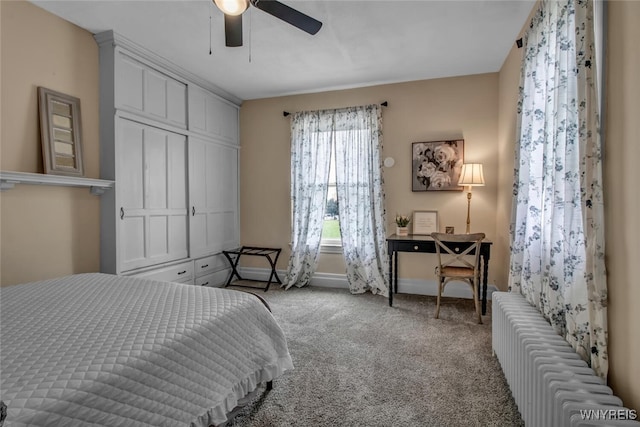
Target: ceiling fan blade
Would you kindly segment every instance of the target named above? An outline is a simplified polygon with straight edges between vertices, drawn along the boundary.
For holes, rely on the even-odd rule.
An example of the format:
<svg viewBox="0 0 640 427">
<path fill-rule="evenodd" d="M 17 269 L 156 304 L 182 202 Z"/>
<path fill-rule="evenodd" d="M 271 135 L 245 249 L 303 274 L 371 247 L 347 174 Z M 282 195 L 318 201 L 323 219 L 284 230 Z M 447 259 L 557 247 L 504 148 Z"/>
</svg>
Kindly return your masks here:
<svg viewBox="0 0 640 427">
<path fill-rule="evenodd" d="M 314 35 L 319 31 L 323 23 L 315 19 L 284 4 L 274 0 L 251 0 L 251 3 L 256 7 L 310 34 Z"/>
<path fill-rule="evenodd" d="M 226 47 L 238 47 L 242 46 L 243 42 L 242 38 L 243 34 L 242 27 L 242 15 L 233 16 L 224 14 L 225 34 Z"/>
</svg>

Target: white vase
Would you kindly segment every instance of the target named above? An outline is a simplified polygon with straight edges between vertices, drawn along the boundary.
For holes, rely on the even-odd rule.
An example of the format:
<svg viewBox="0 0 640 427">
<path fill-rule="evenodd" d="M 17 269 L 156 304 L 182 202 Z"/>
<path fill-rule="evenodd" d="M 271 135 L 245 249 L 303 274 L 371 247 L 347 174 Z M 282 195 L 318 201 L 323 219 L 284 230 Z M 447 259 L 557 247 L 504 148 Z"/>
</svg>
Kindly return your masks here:
<svg viewBox="0 0 640 427">
<path fill-rule="evenodd" d="M 408 236 L 408 227 L 403 227 L 397 226 L 396 229 L 396 235 L 399 236 Z"/>
</svg>

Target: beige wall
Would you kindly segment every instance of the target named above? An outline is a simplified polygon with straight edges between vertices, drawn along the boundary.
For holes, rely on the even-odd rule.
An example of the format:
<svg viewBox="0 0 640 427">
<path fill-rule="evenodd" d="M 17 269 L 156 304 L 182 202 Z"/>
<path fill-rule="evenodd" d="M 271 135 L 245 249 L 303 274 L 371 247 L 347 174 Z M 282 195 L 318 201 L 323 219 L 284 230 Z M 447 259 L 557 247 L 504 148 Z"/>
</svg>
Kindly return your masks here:
<svg viewBox="0 0 640 427">
<path fill-rule="evenodd" d="M 99 178 L 98 104 L 99 90 L 98 49 L 91 34 L 25 1 L 0 1 L 1 17 L 1 97 L 0 166 L 2 170 L 26 172 L 43 172 L 38 120 L 37 87 L 43 86 L 81 99 L 83 158 L 87 177 Z M 89 194 L 88 189 L 20 185 L 0 194 L 0 283 L 6 285 L 99 269 L 99 198 Z"/>
<path fill-rule="evenodd" d="M 395 232 L 394 218 L 396 213 L 409 215 L 414 210 L 435 210 L 439 212 L 441 229 L 450 224 L 463 233 L 466 221 L 466 192 L 411 192 L 411 142 L 465 138 L 465 161 L 484 163 L 486 186 L 474 189 L 472 201 L 472 231 L 485 231 L 489 239 L 495 238 L 498 168 L 497 130 L 498 110 L 498 74 L 494 73 L 480 75 L 412 82 L 338 91 L 248 101 L 243 104 L 241 110 L 241 236 L 243 244 L 275 245 L 284 248 L 278 268 L 286 268 L 289 252 L 290 229 L 290 120 L 283 117 L 282 112 L 344 107 L 388 101 L 390 106 L 383 108 L 384 157 L 391 156 L 397 161 L 393 167 L 384 169 L 388 234 Z M 400 272 L 402 278 L 433 280 L 433 257 L 403 253 Z M 342 255 L 322 254 L 318 271 L 341 274 L 345 272 Z M 494 271 L 503 270 L 504 259 L 492 256 L 489 283 L 494 283 Z"/>
<path fill-rule="evenodd" d="M 498 172 L 495 251 L 497 256 L 508 261 L 510 249 L 510 233 L 509 226 L 511 219 L 511 209 L 513 189 L 514 167 L 515 160 L 514 156 L 515 150 L 518 91 L 520 75 L 521 51 L 514 44 L 499 73 L 499 100 L 498 155 L 500 167 Z M 495 272 L 498 282 L 505 285 L 501 289 L 506 290 L 508 283 L 508 262 L 505 262 L 502 270 Z"/>
<path fill-rule="evenodd" d="M 610 301 L 608 309 L 609 327 L 610 382 L 614 390 L 623 400 L 627 406 L 640 410 L 640 362 L 640 287 L 635 267 L 640 257 L 640 227 L 638 221 L 640 202 L 636 183 L 640 182 L 640 169 L 636 163 L 640 158 L 640 82 L 638 78 L 640 67 L 640 26 L 640 1 L 609 1 L 607 55 L 607 118 L 605 126 L 605 200 L 608 285 Z"/>
<path fill-rule="evenodd" d="M 634 163 L 640 156 L 640 84 L 637 77 L 640 66 L 640 51 L 636 48 L 640 39 L 640 29 L 637 25 L 640 15 L 640 2 L 624 1 L 609 1 L 609 11 L 607 53 L 607 116 L 604 122 L 606 132 L 605 141 L 605 187 L 606 243 L 609 298 L 609 352 L 610 362 L 609 383 L 628 408 L 640 409 L 640 367 L 638 355 L 640 351 L 640 312 L 637 308 L 640 301 L 640 287 L 633 269 L 634 264 L 640 257 L 640 250 L 637 242 L 640 237 L 640 229 L 637 219 L 640 203 L 633 183 L 640 182 L 640 171 Z M 500 72 L 499 121 L 499 155 L 501 168 L 499 172 L 497 227 L 496 231 L 498 243 L 508 249 L 508 228 L 511 204 L 511 192 L 516 112 L 521 52 L 514 47 L 507 58 Z M 503 274 L 506 280 L 508 271 Z"/>
</svg>

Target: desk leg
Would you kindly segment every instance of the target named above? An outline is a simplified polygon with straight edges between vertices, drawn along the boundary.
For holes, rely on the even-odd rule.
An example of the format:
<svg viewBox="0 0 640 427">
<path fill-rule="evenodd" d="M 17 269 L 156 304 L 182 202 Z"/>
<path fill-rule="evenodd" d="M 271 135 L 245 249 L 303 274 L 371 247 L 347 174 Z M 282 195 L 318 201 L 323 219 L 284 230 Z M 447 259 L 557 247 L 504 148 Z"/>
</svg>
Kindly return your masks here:
<svg viewBox="0 0 640 427">
<path fill-rule="evenodd" d="M 487 303 L 487 295 L 488 273 L 488 259 L 484 256 L 482 257 L 483 261 L 483 274 L 482 287 L 483 285 L 482 292 L 482 315 L 486 315 Z"/>
<path fill-rule="evenodd" d="M 398 251 L 394 251 L 394 284 L 395 286 L 394 291 L 397 295 L 398 291 Z"/>
<path fill-rule="evenodd" d="M 391 308 L 393 301 L 393 287 L 394 283 L 393 274 L 394 269 L 393 266 L 393 252 L 389 250 L 389 287 L 388 291 L 389 297 L 389 305 Z"/>
</svg>

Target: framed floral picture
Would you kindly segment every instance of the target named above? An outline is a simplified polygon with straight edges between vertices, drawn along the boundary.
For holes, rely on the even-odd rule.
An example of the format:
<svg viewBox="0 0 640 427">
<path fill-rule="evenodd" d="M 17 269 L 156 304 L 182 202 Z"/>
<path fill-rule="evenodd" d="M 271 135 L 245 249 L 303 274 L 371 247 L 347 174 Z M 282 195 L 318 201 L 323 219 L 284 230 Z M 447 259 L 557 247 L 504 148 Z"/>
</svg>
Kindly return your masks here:
<svg viewBox="0 0 640 427">
<path fill-rule="evenodd" d="M 412 191 L 462 191 L 463 187 L 457 185 L 464 160 L 464 140 L 449 140 L 447 141 L 417 142 L 412 144 Z"/>
</svg>

